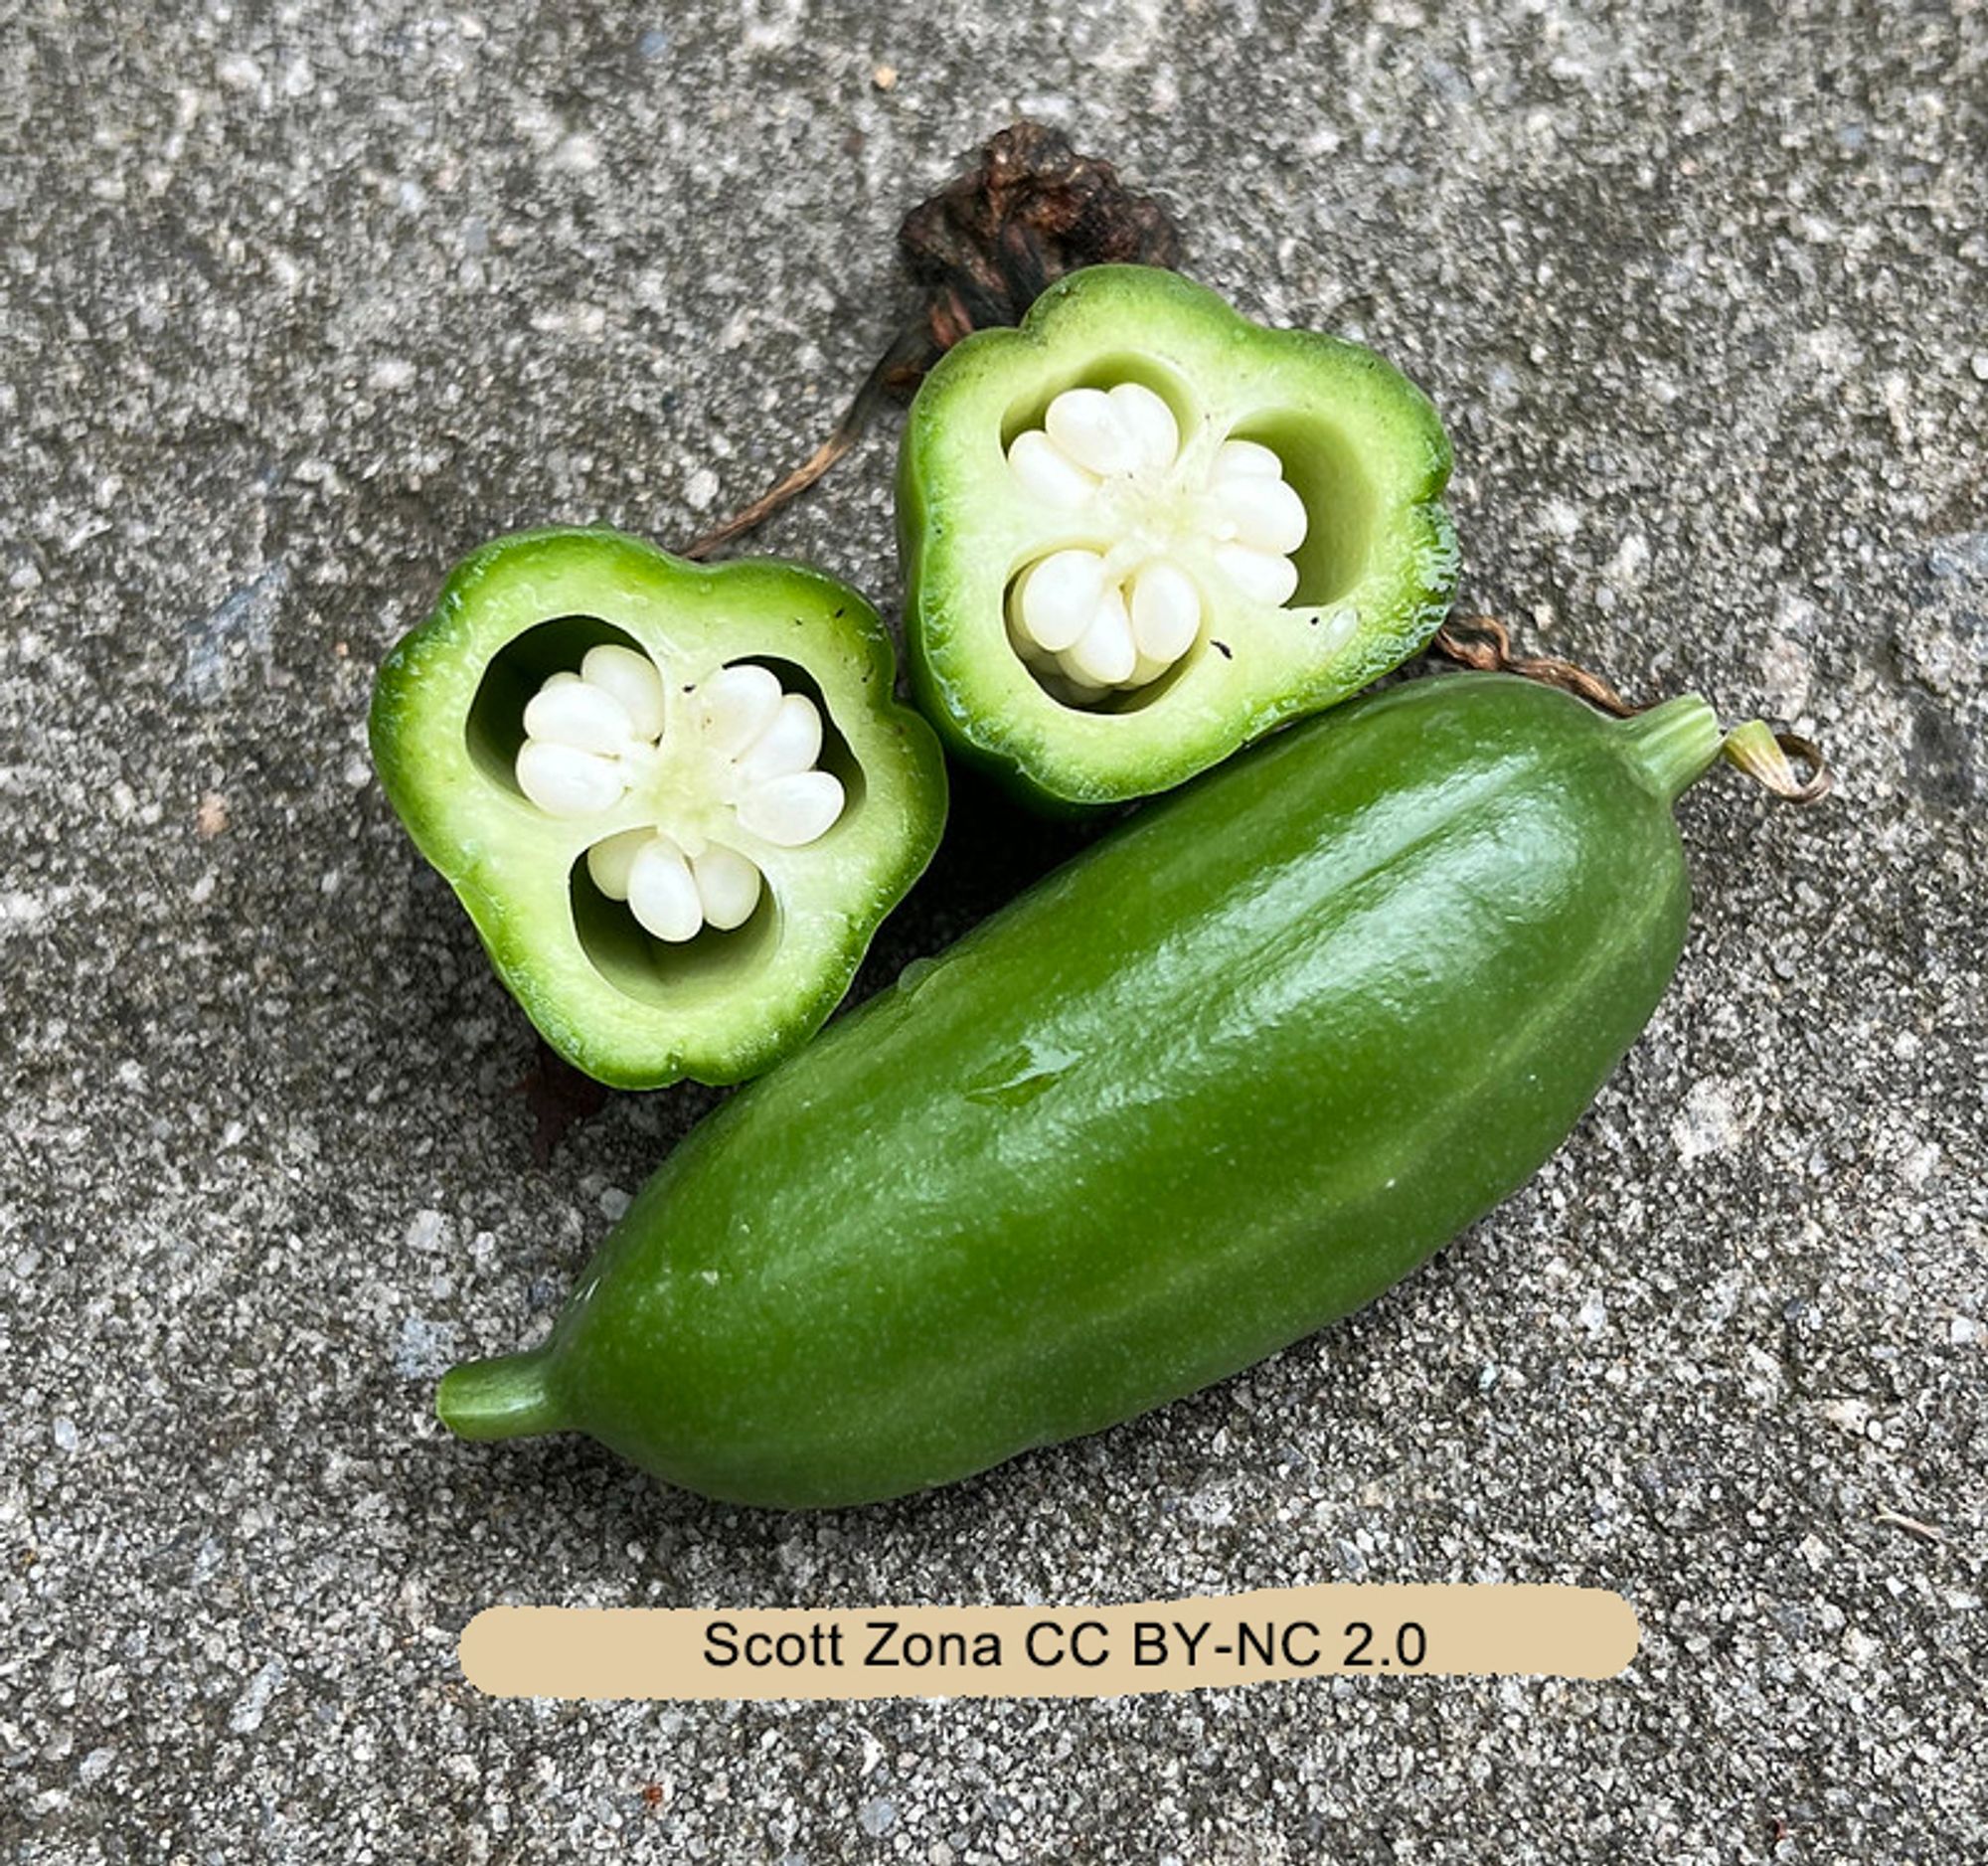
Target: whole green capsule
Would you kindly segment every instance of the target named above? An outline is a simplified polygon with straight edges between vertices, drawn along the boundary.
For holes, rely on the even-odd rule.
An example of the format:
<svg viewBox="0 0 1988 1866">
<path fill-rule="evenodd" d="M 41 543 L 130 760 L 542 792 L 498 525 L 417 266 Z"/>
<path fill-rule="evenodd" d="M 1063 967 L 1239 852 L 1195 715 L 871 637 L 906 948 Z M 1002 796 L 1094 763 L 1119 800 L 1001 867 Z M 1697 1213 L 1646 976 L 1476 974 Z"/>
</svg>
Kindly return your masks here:
<svg viewBox="0 0 1988 1866">
<path fill-rule="evenodd" d="M 470 1439 L 577 1428 L 679 1487 L 777 1507 L 851 1505 L 960 1478 L 1033 1446 L 1092 1432 L 1227 1376 L 1369 1301 L 1530 1176 L 1562 1141 L 1652 1012 L 1680 955 L 1689 886 L 1670 805 L 1720 752 L 1720 728 L 1702 700 L 1684 697 L 1623 723 L 1512 675 L 1467 675 L 1413 682 L 1287 732 L 1137 817 L 717 1111 L 665 1161 L 618 1224 L 541 1350 L 452 1370 L 438 1394 L 442 1419 Z"/>
</svg>

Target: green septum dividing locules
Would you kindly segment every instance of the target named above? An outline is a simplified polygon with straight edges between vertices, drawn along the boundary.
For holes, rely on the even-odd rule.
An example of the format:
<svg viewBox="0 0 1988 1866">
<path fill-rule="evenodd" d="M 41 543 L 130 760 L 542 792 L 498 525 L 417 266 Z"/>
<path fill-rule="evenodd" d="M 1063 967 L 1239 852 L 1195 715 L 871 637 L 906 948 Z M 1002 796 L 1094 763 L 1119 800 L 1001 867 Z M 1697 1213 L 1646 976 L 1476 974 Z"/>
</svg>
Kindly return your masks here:
<svg viewBox="0 0 1988 1866">
<path fill-rule="evenodd" d="M 1018 328 L 980 330 L 955 345 L 929 372 L 911 410 L 900 451 L 897 516 L 908 594 L 906 628 L 916 697 L 954 749 L 1007 778 L 1024 798 L 1054 808 L 1118 802 L 1169 788 L 1284 723 L 1346 699 L 1422 648 L 1448 609 L 1457 556 L 1442 496 L 1451 465 L 1449 443 L 1426 396 L 1373 351 L 1331 336 L 1252 324 L 1210 289 L 1157 266 L 1101 265 L 1073 272 L 1042 294 Z"/>
<path fill-rule="evenodd" d="M 942 756 L 925 722 L 894 700 L 895 656 L 876 612 L 854 592 L 807 568 L 758 560 L 700 567 L 613 531 L 561 529 L 502 537 L 470 555 L 450 577 L 433 614 L 396 647 L 379 674 L 370 721 L 373 753 L 386 792 L 421 851 L 457 892 L 505 983 L 555 1052 L 613 1087 L 654 1088 L 685 1078 L 726 1085 L 755 1075 L 808 1038 L 842 998 L 878 926 L 929 861 L 946 812 Z"/>
</svg>

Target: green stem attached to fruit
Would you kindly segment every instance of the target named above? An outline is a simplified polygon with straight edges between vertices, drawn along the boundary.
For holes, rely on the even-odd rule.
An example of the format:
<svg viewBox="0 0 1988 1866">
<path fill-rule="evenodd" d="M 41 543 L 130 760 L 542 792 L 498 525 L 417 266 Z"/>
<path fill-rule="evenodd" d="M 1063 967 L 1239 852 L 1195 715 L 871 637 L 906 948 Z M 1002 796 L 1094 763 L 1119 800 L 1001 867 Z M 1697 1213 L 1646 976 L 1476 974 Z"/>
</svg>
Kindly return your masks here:
<svg viewBox="0 0 1988 1866">
<path fill-rule="evenodd" d="M 1574 694 L 1613 718 L 1626 719 L 1648 710 L 1630 703 L 1607 681 L 1587 670 L 1558 658 L 1515 654 L 1506 625 L 1489 615 L 1451 618 L 1434 634 L 1429 647 L 1447 658 L 1476 670 L 1513 673 Z M 1819 748 L 1806 739 L 1753 718 L 1728 732 L 1720 748 L 1727 761 L 1749 775 L 1781 801 L 1802 805 L 1818 802 L 1833 789 L 1834 777 Z M 1796 768 L 1795 760 L 1809 767 L 1805 777 Z"/>
</svg>

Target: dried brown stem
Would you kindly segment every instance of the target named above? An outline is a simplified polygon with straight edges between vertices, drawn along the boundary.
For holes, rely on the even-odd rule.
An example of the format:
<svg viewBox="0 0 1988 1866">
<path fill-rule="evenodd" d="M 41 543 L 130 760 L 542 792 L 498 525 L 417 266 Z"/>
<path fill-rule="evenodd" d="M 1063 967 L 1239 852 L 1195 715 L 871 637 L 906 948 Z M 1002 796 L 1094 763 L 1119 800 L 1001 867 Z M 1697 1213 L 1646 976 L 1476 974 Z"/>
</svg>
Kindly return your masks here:
<svg viewBox="0 0 1988 1866">
<path fill-rule="evenodd" d="M 926 326 L 921 322 L 909 327 L 870 373 L 828 438 L 803 462 L 755 499 L 684 548 L 682 555 L 698 561 L 749 531 L 820 478 L 852 448 L 907 367 L 914 366 L 919 374 L 938 351 L 927 353 L 931 342 Z"/>
<path fill-rule="evenodd" d="M 1513 652 L 1508 629 L 1494 617 L 1480 615 L 1453 619 L 1441 626 L 1430 647 L 1450 659 L 1477 670 L 1509 672 L 1566 690 L 1615 718 L 1625 718 L 1645 709 L 1627 702 L 1611 684 L 1576 665 L 1551 657 L 1521 656 Z M 1831 792 L 1835 778 L 1816 745 L 1790 732 L 1772 730 L 1756 719 L 1733 730 L 1724 741 L 1724 756 L 1778 799 L 1795 804 L 1812 804 Z M 1804 778 L 1795 766 L 1806 763 L 1809 774 Z"/>
<path fill-rule="evenodd" d="M 1481 671 L 1507 671 L 1568 691 L 1616 718 L 1627 718 L 1641 709 L 1629 703 L 1608 682 L 1574 664 L 1549 657 L 1516 656 L 1505 624 L 1492 617 L 1481 615 L 1451 619 L 1438 630 L 1430 646 L 1452 660 Z"/>
<path fill-rule="evenodd" d="M 889 395 L 910 396 L 926 371 L 953 343 L 977 328 L 1016 324 L 1049 283 L 1080 266 L 1115 261 L 1177 266 L 1181 255 L 1178 229 L 1161 202 L 1123 186 L 1109 163 L 1078 155 L 1060 131 L 1024 119 L 995 134 L 954 181 L 908 213 L 899 231 L 900 256 L 925 295 L 923 307 L 870 374 L 829 437 L 804 461 L 745 507 L 688 546 L 683 555 L 699 559 L 746 534 L 816 481 L 849 451 Z"/>
</svg>

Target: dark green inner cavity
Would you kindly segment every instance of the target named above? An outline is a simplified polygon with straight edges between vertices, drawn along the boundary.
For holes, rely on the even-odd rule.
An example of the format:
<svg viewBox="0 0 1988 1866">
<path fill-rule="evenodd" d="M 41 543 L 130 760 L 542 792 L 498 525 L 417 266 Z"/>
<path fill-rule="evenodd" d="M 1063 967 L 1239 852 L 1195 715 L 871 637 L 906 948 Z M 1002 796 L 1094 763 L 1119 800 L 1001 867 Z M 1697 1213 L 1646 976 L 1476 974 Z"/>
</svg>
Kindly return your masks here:
<svg viewBox="0 0 1988 1866">
<path fill-rule="evenodd" d="M 679 943 L 656 939 L 642 928 L 624 902 L 610 900 L 594 885 L 583 855 L 575 861 L 569 881 L 575 931 L 590 961 L 606 981 L 632 999 L 657 1007 L 682 1006 L 688 1001 L 736 992 L 742 980 L 771 962 L 780 940 L 780 911 L 770 885 L 763 888 L 751 918 L 736 930 L 720 931 L 707 926 L 693 939 Z"/>
<path fill-rule="evenodd" d="M 516 757 L 525 740 L 523 717 L 526 707 L 550 675 L 564 671 L 577 673 L 586 652 L 606 642 L 642 652 L 641 644 L 625 630 L 594 616 L 577 614 L 547 619 L 510 640 L 489 662 L 469 710 L 465 727 L 466 744 L 473 763 L 494 782 L 521 798 L 515 775 Z"/>
</svg>

